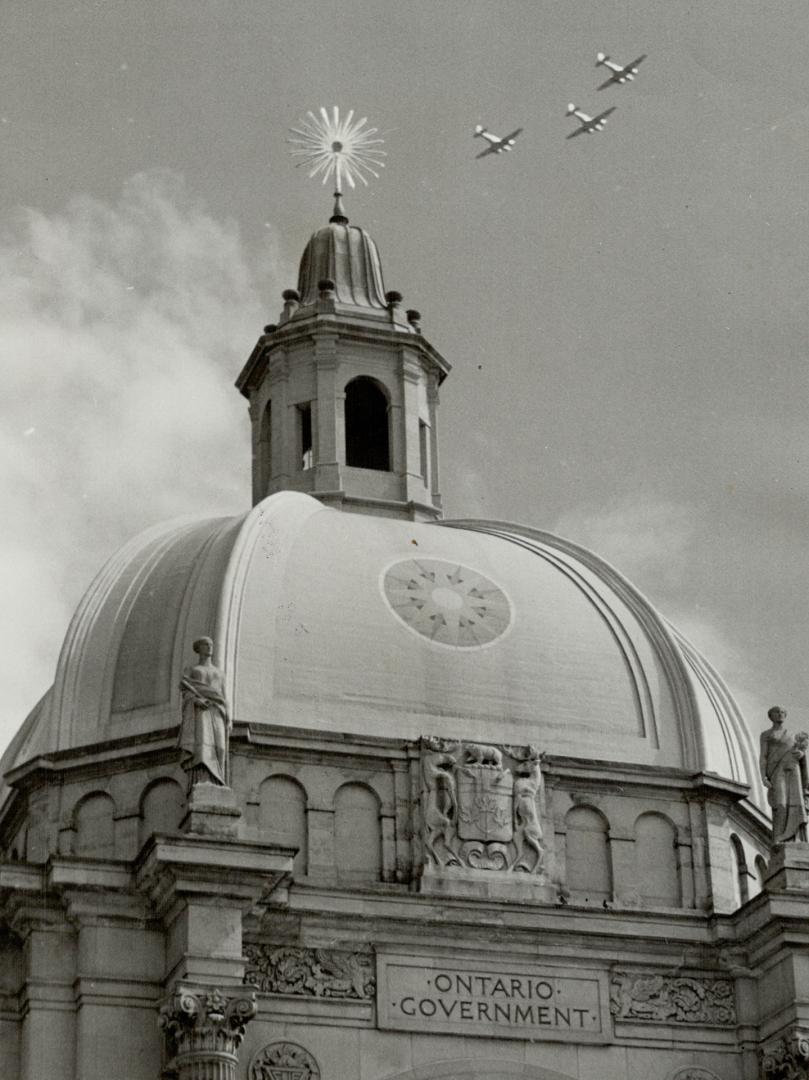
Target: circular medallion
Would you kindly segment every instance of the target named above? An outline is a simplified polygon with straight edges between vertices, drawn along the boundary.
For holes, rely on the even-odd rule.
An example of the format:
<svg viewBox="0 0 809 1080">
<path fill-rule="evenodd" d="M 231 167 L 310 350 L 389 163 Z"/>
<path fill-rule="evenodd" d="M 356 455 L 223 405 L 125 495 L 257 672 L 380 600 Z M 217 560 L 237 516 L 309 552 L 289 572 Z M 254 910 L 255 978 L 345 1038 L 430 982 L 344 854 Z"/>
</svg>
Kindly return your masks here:
<svg viewBox="0 0 809 1080">
<path fill-rule="evenodd" d="M 383 595 L 394 614 L 412 631 L 439 645 L 452 648 L 481 648 L 491 644 L 508 630 L 512 621 L 512 609 L 505 592 L 486 576 L 466 566 L 438 559 L 406 559 L 391 565 L 383 572 L 381 582 Z"/>
<path fill-rule="evenodd" d="M 250 1080 L 320 1080 L 320 1070 L 317 1062 L 311 1054 L 297 1043 L 278 1041 L 266 1045 L 255 1054 L 250 1064 L 248 1073 Z"/>
</svg>

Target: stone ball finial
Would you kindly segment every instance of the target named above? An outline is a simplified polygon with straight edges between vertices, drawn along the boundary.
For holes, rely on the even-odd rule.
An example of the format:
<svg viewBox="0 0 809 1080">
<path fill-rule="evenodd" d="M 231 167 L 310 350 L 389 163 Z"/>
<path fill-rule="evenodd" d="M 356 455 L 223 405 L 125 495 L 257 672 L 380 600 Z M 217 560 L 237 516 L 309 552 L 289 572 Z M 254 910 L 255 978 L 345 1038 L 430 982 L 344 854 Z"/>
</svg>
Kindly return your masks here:
<svg viewBox="0 0 809 1080">
<path fill-rule="evenodd" d="M 296 289 L 285 289 L 282 294 L 282 299 L 286 302 L 300 302 L 300 295 Z"/>
<path fill-rule="evenodd" d="M 270 334 L 274 333 L 277 329 L 277 324 L 266 324 L 263 329 L 264 334 Z"/>
<path fill-rule="evenodd" d="M 416 329 L 420 329 L 421 313 L 415 309 L 408 309 L 406 312 L 406 316 L 410 324 Z"/>
<path fill-rule="evenodd" d="M 393 290 L 385 293 L 385 299 L 390 307 L 395 307 L 399 305 L 403 299 L 402 294 L 397 291 Z"/>
<path fill-rule="evenodd" d="M 318 289 L 321 294 L 327 294 L 333 293 L 336 287 L 334 281 L 329 278 L 323 278 L 318 281 Z"/>
</svg>

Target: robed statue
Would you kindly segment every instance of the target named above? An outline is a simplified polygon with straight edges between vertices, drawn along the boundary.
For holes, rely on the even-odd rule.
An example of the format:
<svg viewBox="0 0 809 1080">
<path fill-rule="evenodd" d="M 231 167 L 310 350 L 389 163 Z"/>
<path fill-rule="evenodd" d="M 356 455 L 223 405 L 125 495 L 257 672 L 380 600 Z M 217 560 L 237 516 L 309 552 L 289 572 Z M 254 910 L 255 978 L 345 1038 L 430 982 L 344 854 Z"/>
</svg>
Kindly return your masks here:
<svg viewBox="0 0 809 1080">
<path fill-rule="evenodd" d="M 760 735 L 760 770 L 773 816 L 773 844 L 778 845 L 794 840 L 806 841 L 807 837 L 807 795 L 809 791 L 809 777 L 807 773 L 806 750 L 809 743 L 809 736 L 804 731 L 793 735 L 785 728 L 786 710 L 774 705 L 767 714 L 772 726 Z"/>
<path fill-rule="evenodd" d="M 212 663 L 213 643 L 209 637 L 203 637 L 194 642 L 193 647 L 198 657 L 198 662 L 184 670 L 180 685 L 182 701 L 182 720 L 177 743 L 182 751 L 182 764 L 189 776 L 189 787 L 206 782 L 224 786 L 228 785 L 228 740 L 232 724 L 228 713 L 224 690 L 224 677 L 222 671 Z"/>
</svg>

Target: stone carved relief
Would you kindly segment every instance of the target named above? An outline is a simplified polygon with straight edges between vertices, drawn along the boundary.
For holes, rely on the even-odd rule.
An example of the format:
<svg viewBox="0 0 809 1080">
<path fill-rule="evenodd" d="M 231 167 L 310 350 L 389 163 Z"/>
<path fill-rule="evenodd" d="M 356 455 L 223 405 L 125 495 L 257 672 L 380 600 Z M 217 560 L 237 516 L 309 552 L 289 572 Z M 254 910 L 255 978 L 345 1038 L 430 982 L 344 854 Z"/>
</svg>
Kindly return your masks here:
<svg viewBox="0 0 809 1080">
<path fill-rule="evenodd" d="M 801 1029 L 794 1029 L 786 1035 L 767 1045 L 760 1051 L 761 1071 L 762 1080 L 809 1080 L 809 1032 Z"/>
<path fill-rule="evenodd" d="M 452 742 L 424 736 L 420 746 L 422 837 L 425 864 L 436 868 L 457 867 L 478 870 L 519 871 L 538 875 L 544 868 L 543 833 L 541 823 L 543 787 L 541 769 L 542 755 L 533 747 L 494 746 L 476 743 Z"/>
<path fill-rule="evenodd" d="M 372 1000 L 375 992 L 375 973 L 372 954 L 368 952 L 266 945 L 249 943 L 244 946 L 247 959 L 244 982 L 265 993 L 290 994 L 324 998 L 339 998 L 361 1000 Z"/>
<path fill-rule="evenodd" d="M 736 1014 L 733 981 L 725 979 L 709 979 L 647 973 L 614 972 L 611 979 L 610 1009 L 613 1016 L 619 1020 L 662 1022 L 692 1024 L 727 1025 L 736 1023 Z"/>
<path fill-rule="evenodd" d="M 320 1071 L 317 1061 L 309 1052 L 299 1045 L 291 1042 L 275 1042 L 266 1045 L 256 1053 L 250 1064 L 248 1072 L 249 1080 L 320 1080 Z"/>
</svg>

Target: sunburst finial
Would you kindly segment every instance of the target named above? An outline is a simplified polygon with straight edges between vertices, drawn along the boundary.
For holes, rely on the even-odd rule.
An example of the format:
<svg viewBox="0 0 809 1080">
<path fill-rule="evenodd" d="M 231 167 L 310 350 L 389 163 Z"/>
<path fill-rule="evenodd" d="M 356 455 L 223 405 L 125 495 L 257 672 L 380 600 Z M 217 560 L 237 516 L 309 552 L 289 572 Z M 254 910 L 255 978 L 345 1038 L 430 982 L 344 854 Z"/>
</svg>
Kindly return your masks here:
<svg viewBox="0 0 809 1080">
<path fill-rule="evenodd" d="M 383 168 L 386 154 L 380 147 L 384 140 L 377 136 L 377 128 L 366 128 L 367 117 L 354 122 L 354 110 L 341 120 L 338 107 L 334 106 L 330 115 L 326 108 L 320 107 L 320 117 L 309 111 L 297 127 L 289 128 L 292 136 L 287 140 L 296 147 L 290 151 L 292 155 L 300 158 L 295 165 L 307 167 L 309 178 L 321 176 L 323 184 L 334 177 L 336 202 L 335 213 L 342 215 L 342 207 L 339 202 L 343 179 L 354 189 L 357 179 L 367 186 L 367 176 L 380 177 L 376 170 Z"/>
</svg>

